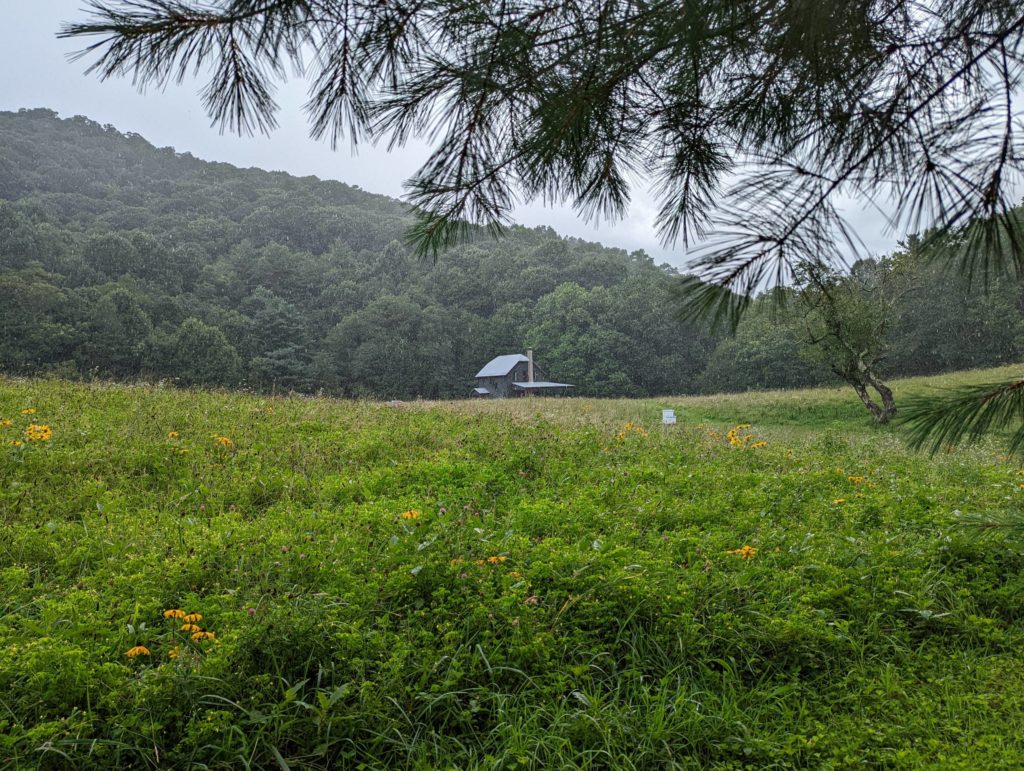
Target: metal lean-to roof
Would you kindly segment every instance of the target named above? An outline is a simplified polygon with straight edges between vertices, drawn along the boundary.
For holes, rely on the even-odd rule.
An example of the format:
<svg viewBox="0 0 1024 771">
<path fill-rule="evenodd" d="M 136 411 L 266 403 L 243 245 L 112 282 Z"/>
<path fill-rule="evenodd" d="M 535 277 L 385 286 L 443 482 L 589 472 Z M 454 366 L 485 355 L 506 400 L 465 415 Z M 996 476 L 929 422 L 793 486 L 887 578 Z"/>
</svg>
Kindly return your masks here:
<svg viewBox="0 0 1024 771">
<path fill-rule="evenodd" d="M 479 395 L 490 395 L 491 392 L 486 388 L 481 387 L 477 387 L 472 390 Z"/>
<path fill-rule="evenodd" d="M 537 381 L 533 382 L 513 382 L 513 385 L 519 388 L 526 389 L 551 388 L 572 388 L 574 385 L 547 381 Z"/>
<path fill-rule="evenodd" d="M 528 361 L 527 357 L 521 354 L 509 354 L 496 357 L 489 362 L 474 376 L 478 378 L 487 377 L 502 377 L 506 375 L 519 363 Z"/>
</svg>

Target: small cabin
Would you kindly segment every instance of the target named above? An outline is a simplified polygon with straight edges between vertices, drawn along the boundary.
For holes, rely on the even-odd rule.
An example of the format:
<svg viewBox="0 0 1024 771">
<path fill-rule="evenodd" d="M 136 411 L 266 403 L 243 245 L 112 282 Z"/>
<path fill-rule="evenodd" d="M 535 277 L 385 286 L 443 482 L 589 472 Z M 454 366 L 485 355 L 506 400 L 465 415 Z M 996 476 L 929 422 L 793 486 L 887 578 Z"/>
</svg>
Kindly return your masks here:
<svg viewBox="0 0 1024 771">
<path fill-rule="evenodd" d="M 575 386 L 568 384 L 548 381 L 541 370 L 534 363 L 532 350 L 528 350 L 526 355 L 520 354 L 509 354 L 497 356 L 485 365 L 475 376 L 476 384 L 471 396 L 483 398 L 503 398 L 535 394 L 562 395 Z"/>
</svg>

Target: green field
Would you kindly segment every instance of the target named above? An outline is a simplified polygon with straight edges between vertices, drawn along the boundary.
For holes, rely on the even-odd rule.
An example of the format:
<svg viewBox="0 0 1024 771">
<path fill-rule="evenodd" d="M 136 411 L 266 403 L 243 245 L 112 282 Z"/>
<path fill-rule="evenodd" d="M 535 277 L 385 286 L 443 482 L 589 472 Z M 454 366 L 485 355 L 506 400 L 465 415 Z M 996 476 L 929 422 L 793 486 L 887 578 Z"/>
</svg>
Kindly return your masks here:
<svg viewBox="0 0 1024 771">
<path fill-rule="evenodd" d="M 1009 768 L 1024 765 L 1024 556 L 1019 542 L 963 528 L 958 514 L 1015 511 L 1024 503 L 1024 477 L 994 442 L 930 457 L 907 452 L 898 429 L 874 429 L 853 393 L 844 389 L 637 401 L 540 400 L 386 404 L 0 379 L 0 483 L 0 767 L 107 768 L 841 768 L 854 767 Z M 896 384 L 897 398 L 939 383 L 997 380 L 1019 372 L 1010 368 Z M 202 614 L 190 632 L 164 611 Z M 659 409 L 677 407 L 680 425 L 662 429 Z M 28 425 L 50 426 L 51 439 L 26 439 Z"/>
</svg>

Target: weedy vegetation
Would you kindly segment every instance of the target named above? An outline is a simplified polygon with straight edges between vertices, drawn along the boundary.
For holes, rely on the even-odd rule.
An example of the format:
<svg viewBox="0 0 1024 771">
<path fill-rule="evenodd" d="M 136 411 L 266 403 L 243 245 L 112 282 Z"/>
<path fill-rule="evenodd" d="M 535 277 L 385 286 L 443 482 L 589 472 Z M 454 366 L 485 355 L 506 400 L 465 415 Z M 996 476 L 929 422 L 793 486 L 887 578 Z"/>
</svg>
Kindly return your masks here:
<svg viewBox="0 0 1024 771">
<path fill-rule="evenodd" d="M 6 378 L 0 387 L 0 766 L 14 768 L 557 768 L 1018 767 L 1024 750 L 1024 558 L 1019 541 L 1000 530 L 964 526 L 962 521 L 1022 511 L 1024 474 L 999 448 L 1002 438 L 929 456 L 908 452 L 898 427 L 874 427 L 853 394 L 843 389 L 658 400 L 551 400 L 384 404 Z M 927 386 L 987 382 L 1014 374 L 1008 369 L 893 383 L 898 397 L 924 392 Z M 676 407 L 679 425 L 660 426 L 660 407 Z"/>
</svg>

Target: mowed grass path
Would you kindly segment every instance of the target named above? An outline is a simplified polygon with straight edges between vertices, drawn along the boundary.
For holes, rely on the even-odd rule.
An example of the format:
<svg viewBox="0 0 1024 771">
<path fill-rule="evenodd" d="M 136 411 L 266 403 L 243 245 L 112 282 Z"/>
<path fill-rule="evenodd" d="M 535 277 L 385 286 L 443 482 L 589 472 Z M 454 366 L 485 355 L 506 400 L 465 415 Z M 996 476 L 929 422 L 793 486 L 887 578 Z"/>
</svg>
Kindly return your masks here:
<svg viewBox="0 0 1024 771">
<path fill-rule="evenodd" d="M 787 767 L 1014 768 L 1024 756 L 1024 563 L 1020 544 L 963 530 L 956 512 L 1007 511 L 1024 503 L 1024 475 L 993 446 L 957 449 L 934 458 L 906 452 L 897 430 L 872 428 L 854 395 L 843 389 L 641 401 L 540 400 L 391 405 L 43 381 L 0 380 L 0 768 L 783 768 Z M 1017 372 L 1007 369 L 897 384 L 897 395 L 956 380 L 990 381 Z M 30 423 L 52 427 L 52 439 L 28 441 L 23 433 Z M 681 424 L 666 431 L 659 424 L 661 407 L 676 407 Z M 750 423 L 733 447 L 725 434 L 739 423 Z"/>
</svg>

